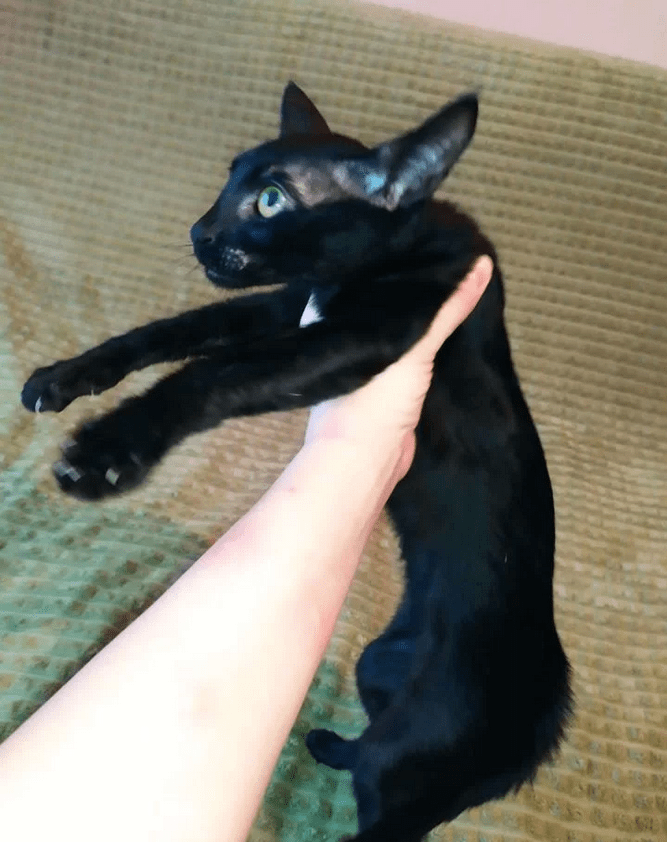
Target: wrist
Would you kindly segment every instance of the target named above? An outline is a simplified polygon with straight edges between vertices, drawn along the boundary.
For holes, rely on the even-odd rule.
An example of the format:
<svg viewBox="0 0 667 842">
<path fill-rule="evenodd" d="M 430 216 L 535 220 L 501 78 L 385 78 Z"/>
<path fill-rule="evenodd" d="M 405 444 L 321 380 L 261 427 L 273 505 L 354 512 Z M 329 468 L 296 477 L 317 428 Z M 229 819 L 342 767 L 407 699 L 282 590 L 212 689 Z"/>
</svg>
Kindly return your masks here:
<svg viewBox="0 0 667 842">
<path fill-rule="evenodd" d="M 217 546 L 221 549 L 235 545 L 238 552 L 261 559 L 260 564 L 278 568 L 295 583 L 309 580 L 308 571 L 315 571 L 319 580 L 340 577 L 340 566 L 352 558 L 355 565 L 371 530 L 394 486 L 404 472 L 405 448 L 399 438 L 390 448 L 383 443 L 359 441 L 345 437 L 316 437 L 307 441 L 273 485 L 250 511 L 221 538 Z"/>
<path fill-rule="evenodd" d="M 380 504 L 381 508 L 394 486 L 405 473 L 414 453 L 414 433 L 384 435 L 379 431 L 375 437 L 323 434 L 306 440 L 293 463 L 287 469 L 285 475 L 289 476 L 293 465 L 300 470 L 302 465 L 307 466 L 312 465 L 308 472 L 316 470 L 316 466 L 326 464 L 329 473 L 321 479 L 330 489 L 323 494 L 333 493 L 336 488 L 343 492 L 349 491 L 351 483 L 356 483 L 360 491 L 364 490 L 372 496 L 386 499 Z"/>
</svg>

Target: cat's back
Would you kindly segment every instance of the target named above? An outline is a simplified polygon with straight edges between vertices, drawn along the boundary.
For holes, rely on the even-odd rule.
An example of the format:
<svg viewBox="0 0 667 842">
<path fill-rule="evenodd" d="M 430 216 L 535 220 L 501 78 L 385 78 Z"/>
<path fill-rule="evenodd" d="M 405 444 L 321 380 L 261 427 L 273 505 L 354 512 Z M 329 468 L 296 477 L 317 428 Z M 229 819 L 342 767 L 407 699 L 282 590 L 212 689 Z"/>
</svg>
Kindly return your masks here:
<svg viewBox="0 0 667 842">
<path fill-rule="evenodd" d="M 500 559 L 499 576 L 509 591 L 517 587 L 526 593 L 544 583 L 543 593 L 550 594 L 554 549 L 554 510 L 551 484 L 542 445 L 514 366 L 504 318 L 504 282 L 495 249 L 473 218 L 450 202 L 433 202 L 428 210 L 432 236 L 419 247 L 431 262 L 431 270 L 443 285 L 443 301 L 479 255 L 489 254 L 494 261 L 494 276 L 472 314 L 443 345 L 435 359 L 433 376 L 416 432 L 417 446 L 412 466 L 389 500 L 388 507 L 402 540 L 404 554 L 421 558 L 419 566 L 437 564 L 439 558 L 453 569 L 459 565 L 471 572 L 476 567 L 485 580 L 497 579 L 484 567 Z M 474 587 L 474 576 L 461 576 L 458 585 Z M 522 580 L 514 583 L 512 571 L 521 569 Z M 514 557 L 518 563 L 505 568 L 505 558 Z"/>
</svg>

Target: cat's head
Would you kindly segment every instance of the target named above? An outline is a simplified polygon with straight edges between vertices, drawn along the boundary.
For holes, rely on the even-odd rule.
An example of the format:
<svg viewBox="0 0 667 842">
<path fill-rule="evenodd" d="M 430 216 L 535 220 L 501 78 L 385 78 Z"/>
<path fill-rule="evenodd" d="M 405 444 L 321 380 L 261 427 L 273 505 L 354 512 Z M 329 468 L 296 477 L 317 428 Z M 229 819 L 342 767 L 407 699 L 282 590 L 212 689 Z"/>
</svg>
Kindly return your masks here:
<svg viewBox="0 0 667 842">
<path fill-rule="evenodd" d="M 470 142 L 475 128 L 478 107 L 476 95 L 466 94 L 443 108 L 416 129 L 370 149 L 356 140 L 331 132 L 324 118 L 303 91 L 291 82 L 286 86 L 281 104 L 279 137 L 239 155 L 231 165 L 228 181 L 213 207 L 190 229 L 195 254 L 212 282 L 224 287 L 243 287 L 302 279 L 312 283 L 341 282 L 358 275 L 364 268 L 391 261 L 393 250 L 404 250 L 415 233 L 418 214 Z"/>
</svg>

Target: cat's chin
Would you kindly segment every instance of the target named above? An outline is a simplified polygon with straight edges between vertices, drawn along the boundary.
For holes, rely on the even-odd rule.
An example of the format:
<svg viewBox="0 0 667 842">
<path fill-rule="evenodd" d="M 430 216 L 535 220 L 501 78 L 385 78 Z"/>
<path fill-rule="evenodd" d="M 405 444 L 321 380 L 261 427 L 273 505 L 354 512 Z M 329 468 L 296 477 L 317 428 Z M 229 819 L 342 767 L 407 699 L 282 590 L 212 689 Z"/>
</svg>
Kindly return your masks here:
<svg viewBox="0 0 667 842">
<path fill-rule="evenodd" d="M 208 280 L 218 287 L 225 288 L 242 288 L 247 286 L 251 283 L 248 278 L 243 275 L 220 272 L 209 267 L 204 267 L 204 272 Z"/>
<path fill-rule="evenodd" d="M 208 280 L 210 280 L 213 284 L 218 285 L 225 285 L 227 278 L 220 273 L 215 270 L 208 267 L 204 267 L 204 273 Z"/>
<path fill-rule="evenodd" d="M 253 271 L 254 267 L 238 272 L 226 272 L 208 267 L 204 267 L 204 273 L 209 281 L 210 281 L 217 287 L 227 289 L 241 289 L 256 286 L 271 286 L 279 282 L 269 273 L 258 271 Z"/>
</svg>

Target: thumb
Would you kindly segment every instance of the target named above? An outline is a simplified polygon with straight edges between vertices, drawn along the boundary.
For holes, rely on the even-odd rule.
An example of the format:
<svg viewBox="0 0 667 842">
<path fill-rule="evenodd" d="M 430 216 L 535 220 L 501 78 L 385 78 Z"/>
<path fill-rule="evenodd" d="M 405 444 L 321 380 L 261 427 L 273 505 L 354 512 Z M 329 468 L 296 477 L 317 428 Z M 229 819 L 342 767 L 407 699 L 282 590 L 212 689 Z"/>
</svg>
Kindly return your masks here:
<svg viewBox="0 0 667 842">
<path fill-rule="evenodd" d="M 473 310 L 481 297 L 493 274 L 493 262 L 489 256 L 485 255 L 477 259 L 465 277 L 439 311 L 423 338 L 417 343 L 417 347 L 432 359 L 444 342 L 467 317 Z"/>
</svg>

